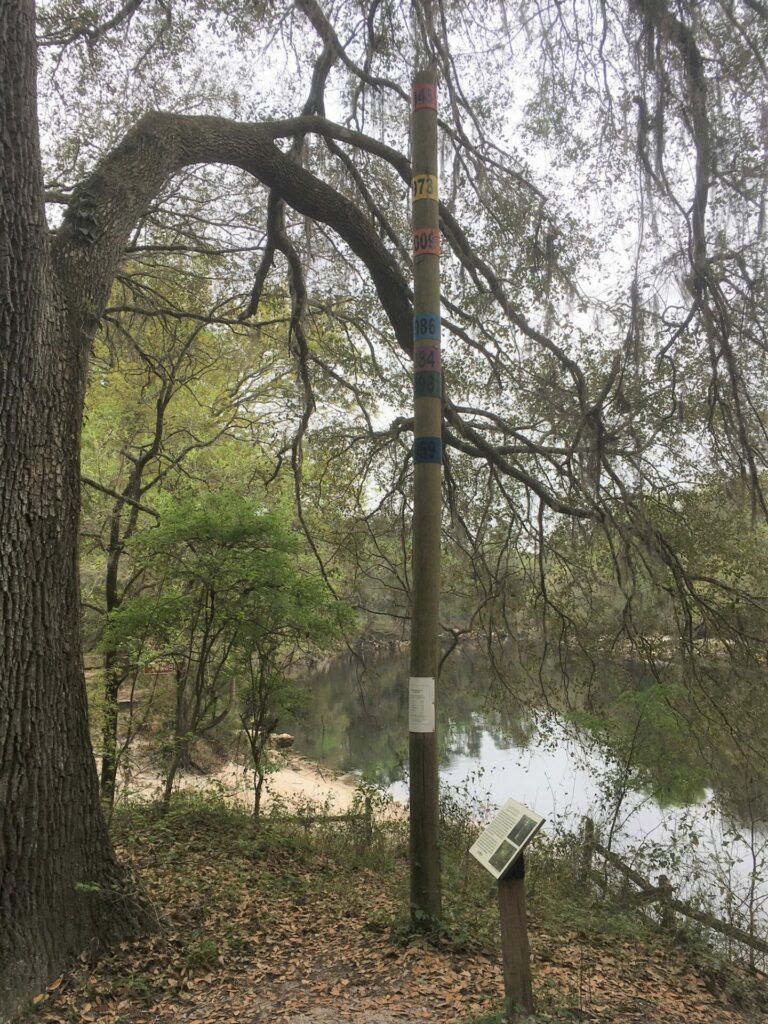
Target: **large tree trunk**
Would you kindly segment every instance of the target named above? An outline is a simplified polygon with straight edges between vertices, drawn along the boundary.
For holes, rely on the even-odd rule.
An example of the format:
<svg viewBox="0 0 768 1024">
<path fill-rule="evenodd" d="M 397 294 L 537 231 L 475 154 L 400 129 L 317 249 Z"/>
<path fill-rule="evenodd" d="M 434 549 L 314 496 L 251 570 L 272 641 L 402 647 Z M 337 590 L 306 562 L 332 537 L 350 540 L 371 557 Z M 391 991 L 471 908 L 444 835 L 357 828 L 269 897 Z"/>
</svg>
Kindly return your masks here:
<svg viewBox="0 0 768 1024">
<path fill-rule="evenodd" d="M 87 352 L 51 268 L 43 207 L 35 96 L 34 12 L 31 3 L 0 2 L 0 319 L 0 1018 L 10 1011 L 21 998 L 47 984 L 67 959 L 95 941 L 109 941 L 146 923 L 146 913 L 126 896 L 100 810 L 97 779 L 87 726 L 86 698 L 81 654 L 77 562 L 79 490 L 79 438 Z"/>
<path fill-rule="evenodd" d="M 280 151 L 275 139 L 307 131 L 334 134 L 393 159 L 407 182 L 408 164 L 381 144 L 315 117 L 251 125 L 217 119 L 156 114 L 145 117 L 74 192 L 61 228 L 50 245 L 44 215 L 35 94 L 35 33 L 33 0 L 0 0 L 0 1017 L 52 978 L 71 956 L 96 943 L 107 943 L 150 924 L 150 914 L 125 891 L 100 810 L 97 776 L 89 736 L 80 636 L 77 554 L 79 498 L 79 443 L 88 353 L 119 260 L 135 223 L 171 175 L 191 163 L 227 163 L 248 171 L 301 212 L 332 226 L 367 266 L 402 348 L 411 351 L 411 307 L 406 281 L 366 214 Z"/>
</svg>

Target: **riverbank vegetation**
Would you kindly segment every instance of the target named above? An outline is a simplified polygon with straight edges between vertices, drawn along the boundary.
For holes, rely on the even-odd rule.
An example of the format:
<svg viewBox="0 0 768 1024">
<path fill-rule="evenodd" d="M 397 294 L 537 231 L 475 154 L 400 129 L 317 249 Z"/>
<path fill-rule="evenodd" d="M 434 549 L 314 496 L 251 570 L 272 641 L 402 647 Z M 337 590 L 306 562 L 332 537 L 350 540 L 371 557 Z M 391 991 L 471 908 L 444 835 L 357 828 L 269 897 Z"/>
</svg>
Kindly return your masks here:
<svg viewBox="0 0 768 1024">
<path fill-rule="evenodd" d="M 86 401 L 82 472 L 86 481 L 81 566 L 85 602 L 84 643 L 100 652 L 88 664 L 93 745 L 100 752 L 102 797 L 109 814 L 115 795 L 130 793 L 137 766 L 160 785 L 168 808 L 178 772 L 206 773 L 249 752 L 256 809 L 270 764 L 269 734 L 294 721 L 306 696 L 302 684 L 313 664 L 348 648 L 357 652 L 360 677 L 335 743 L 380 748 L 373 774 L 385 783 L 403 775 L 403 752 L 394 750 L 386 730 L 369 731 L 362 709 L 374 703 L 385 721 L 401 718 L 406 665 L 383 687 L 376 682 L 381 652 L 401 649 L 406 642 L 410 575 L 404 502 L 396 515 L 386 501 L 373 519 L 363 515 L 351 453 L 309 433 L 303 447 L 299 493 L 294 461 L 276 462 L 279 411 L 290 400 L 289 373 L 274 354 L 280 336 L 272 325 L 257 337 L 198 325 L 181 335 L 175 322 L 116 310 L 99 336 Z M 485 526 L 471 548 L 446 516 L 443 676 L 460 664 L 461 684 L 444 690 L 438 711 L 440 735 L 456 737 L 475 709 L 496 711 L 499 743 L 546 741 L 548 715 L 571 728 L 604 759 L 597 813 L 609 848 L 626 849 L 633 794 L 642 793 L 662 805 L 696 804 L 711 790 L 724 821 L 721 853 L 697 857 L 701 823 L 685 825 L 673 839 L 647 842 L 627 855 L 650 878 L 667 871 L 676 886 L 690 881 L 701 904 L 757 938 L 766 935 L 765 744 L 768 710 L 759 693 L 765 633 L 759 594 L 768 544 L 742 499 L 720 480 L 703 481 L 646 503 L 646 514 L 706 589 L 701 605 L 680 604 L 666 564 L 653 556 L 621 566 L 603 532 L 572 527 L 548 533 L 546 550 Z M 163 271 L 162 288 L 206 288 L 196 276 L 204 263 Z M 321 726 L 327 747 L 337 719 L 330 713 Z M 736 943 L 729 952 L 742 960 L 746 951 Z"/>
</svg>

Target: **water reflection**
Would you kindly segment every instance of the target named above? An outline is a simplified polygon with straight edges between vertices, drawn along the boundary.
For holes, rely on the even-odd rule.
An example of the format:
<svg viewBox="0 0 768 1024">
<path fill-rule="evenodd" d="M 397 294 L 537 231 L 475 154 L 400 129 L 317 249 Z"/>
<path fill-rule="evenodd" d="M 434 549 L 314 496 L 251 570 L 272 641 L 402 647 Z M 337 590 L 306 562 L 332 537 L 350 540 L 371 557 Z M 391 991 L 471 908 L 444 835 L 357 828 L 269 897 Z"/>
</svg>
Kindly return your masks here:
<svg viewBox="0 0 768 1024">
<path fill-rule="evenodd" d="M 677 712 L 670 709 L 670 691 L 634 665 L 621 664 L 594 682 L 583 705 L 560 713 L 536 710 L 532 696 L 492 693 L 481 656 L 470 652 L 451 659 L 441 678 L 437 704 L 441 783 L 456 787 L 481 807 L 498 806 L 511 796 L 535 809 L 553 825 L 577 828 L 583 815 L 591 814 L 614 834 L 616 847 L 658 851 L 657 870 L 670 870 L 680 881 L 678 892 L 684 896 L 705 854 L 712 893 L 699 881 L 698 892 L 721 905 L 725 888 L 749 890 L 750 880 L 768 861 L 764 822 L 764 798 L 753 766 L 749 783 L 715 751 L 725 769 L 713 774 L 711 756 L 694 756 L 701 743 L 695 741 Z M 371 659 L 363 666 L 352 658 L 336 660 L 326 670 L 305 678 L 306 702 L 300 714 L 279 726 L 295 734 L 297 751 L 337 770 L 362 774 L 388 787 L 397 798 L 407 799 L 408 660 L 405 654 Z M 747 828 L 741 827 L 747 809 Z"/>
<path fill-rule="evenodd" d="M 400 781 L 404 776 L 408 734 L 408 660 L 405 654 L 370 660 L 363 665 L 353 658 L 338 659 L 325 671 L 305 678 L 306 703 L 294 719 L 280 725 L 296 734 L 296 750 L 337 770 L 359 772 L 386 785 Z M 441 678 L 438 705 L 438 723 L 441 768 L 448 770 L 460 763 L 481 761 L 489 738 L 498 751 L 526 748 L 535 732 L 535 722 L 520 707 L 509 701 L 502 711 L 490 702 L 487 684 L 483 682 L 472 655 L 452 659 Z"/>
<path fill-rule="evenodd" d="M 548 816 L 564 814 L 568 808 L 582 814 L 609 798 L 619 784 L 629 791 L 622 796 L 628 808 L 651 803 L 658 809 L 707 804 L 714 795 L 734 819 L 763 825 L 763 790 L 753 764 L 748 778 L 728 764 L 722 750 L 707 752 L 692 734 L 680 712 L 688 698 L 685 687 L 667 682 L 663 686 L 638 663 L 629 661 L 607 667 L 592 683 L 582 704 L 558 711 L 536 709 L 533 687 L 514 695 L 491 688 L 481 653 L 468 651 L 450 658 L 441 677 L 437 704 L 440 771 L 443 781 L 457 786 L 482 769 L 486 797 L 497 804 L 511 796 L 531 804 Z M 352 657 L 339 659 L 303 680 L 307 698 L 301 712 L 280 726 L 296 735 L 296 750 L 336 770 L 362 774 L 402 794 L 407 765 L 408 661 L 406 653 L 358 661 Z"/>
<path fill-rule="evenodd" d="M 480 658 L 467 654 L 452 659 L 441 677 L 437 709 L 440 774 L 443 783 L 465 790 L 479 802 L 498 805 L 511 796 L 536 808 L 549 818 L 586 813 L 599 799 L 597 779 L 606 763 L 551 715 L 537 714 L 509 696 L 501 704 L 482 677 Z M 396 798 L 407 798 L 408 662 L 406 654 L 372 660 L 363 665 L 351 658 L 337 660 L 325 671 L 306 678 L 306 703 L 297 717 L 282 726 L 295 734 L 297 751 L 336 770 L 361 774 L 390 788 Z"/>
</svg>

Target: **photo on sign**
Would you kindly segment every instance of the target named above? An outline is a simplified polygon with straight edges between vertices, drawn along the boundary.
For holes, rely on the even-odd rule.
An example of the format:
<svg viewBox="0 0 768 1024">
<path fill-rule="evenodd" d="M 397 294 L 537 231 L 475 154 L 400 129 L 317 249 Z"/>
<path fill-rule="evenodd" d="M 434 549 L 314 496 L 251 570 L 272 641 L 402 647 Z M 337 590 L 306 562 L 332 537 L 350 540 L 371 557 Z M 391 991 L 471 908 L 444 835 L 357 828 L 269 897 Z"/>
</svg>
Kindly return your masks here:
<svg viewBox="0 0 768 1024">
<path fill-rule="evenodd" d="M 504 804 L 493 819 L 478 837 L 470 849 L 470 853 L 497 879 L 503 877 L 543 825 L 544 818 L 535 811 L 510 798 Z"/>
<path fill-rule="evenodd" d="M 518 847 L 508 841 L 504 841 L 499 847 L 490 859 L 489 863 L 501 873 L 507 864 L 518 851 Z"/>
<path fill-rule="evenodd" d="M 509 840 L 518 846 L 525 842 L 528 837 L 537 827 L 537 822 L 527 815 L 523 815 L 508 835 Z"/>
</svg>

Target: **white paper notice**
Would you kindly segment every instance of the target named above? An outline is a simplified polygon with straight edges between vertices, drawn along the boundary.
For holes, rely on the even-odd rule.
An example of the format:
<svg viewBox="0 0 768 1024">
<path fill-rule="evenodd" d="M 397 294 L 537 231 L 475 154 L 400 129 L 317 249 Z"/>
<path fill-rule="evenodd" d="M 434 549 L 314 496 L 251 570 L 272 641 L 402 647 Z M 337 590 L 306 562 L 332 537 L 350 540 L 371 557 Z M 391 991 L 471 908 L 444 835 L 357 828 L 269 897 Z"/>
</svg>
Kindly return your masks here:
<svg viewBox="0 0 768 1024">
<path fill-rule="evenodd" d="M 410 677 L 409 684 L 409 731 L 417 733 L 433 733 L 435 729 L 435 680 L 431 677 Z"/>
</svg>

